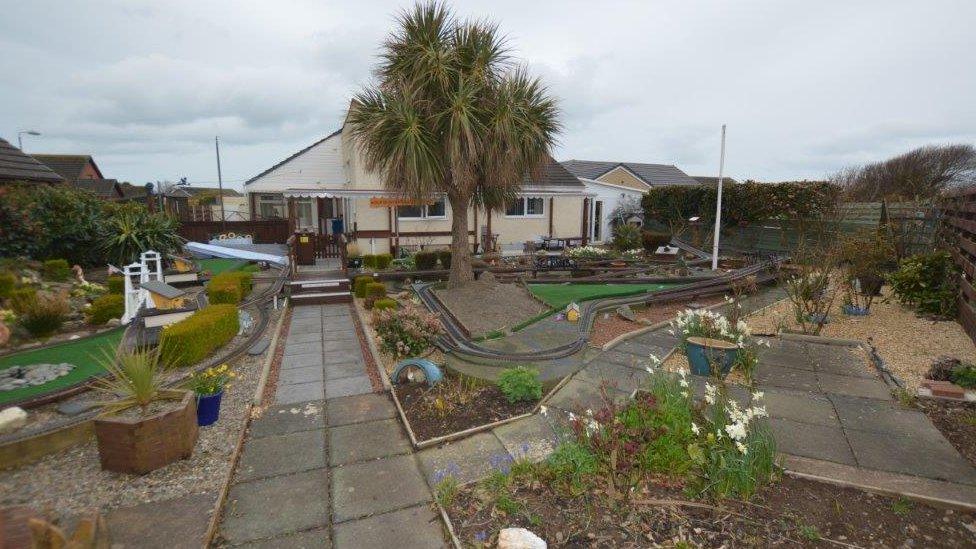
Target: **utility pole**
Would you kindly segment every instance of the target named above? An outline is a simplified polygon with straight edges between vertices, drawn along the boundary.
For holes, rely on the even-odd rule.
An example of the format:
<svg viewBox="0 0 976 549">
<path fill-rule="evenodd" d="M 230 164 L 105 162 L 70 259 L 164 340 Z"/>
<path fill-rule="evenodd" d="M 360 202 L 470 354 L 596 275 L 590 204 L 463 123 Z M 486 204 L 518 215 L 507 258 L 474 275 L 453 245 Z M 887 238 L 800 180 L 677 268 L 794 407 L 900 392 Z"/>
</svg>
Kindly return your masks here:
<svg viewBox="0 0 976 549">
<path fill-rule="evenodd" d="M 218 176 L 219 196 L 222 228 L 222 232 L 226 232 L 226 223 L 224 205 L 224 199 L 222 183 L 221 164 L 220 159 L 219 140 L 219 136 L 215 136 L 215 145 Z"/>
<path fill-rule="evenodd" d="M 721 220 L 723 181 L 724 166 L 725 158 L 726 130 L 726 125 L 723 123 L 721 134 L 721 144 L 720 163 L 717 190 L 717 200 L 713 242 L 712 261 L 712 270 L 717 270 L 718 266 L 719 246 Z"/>
</svg>

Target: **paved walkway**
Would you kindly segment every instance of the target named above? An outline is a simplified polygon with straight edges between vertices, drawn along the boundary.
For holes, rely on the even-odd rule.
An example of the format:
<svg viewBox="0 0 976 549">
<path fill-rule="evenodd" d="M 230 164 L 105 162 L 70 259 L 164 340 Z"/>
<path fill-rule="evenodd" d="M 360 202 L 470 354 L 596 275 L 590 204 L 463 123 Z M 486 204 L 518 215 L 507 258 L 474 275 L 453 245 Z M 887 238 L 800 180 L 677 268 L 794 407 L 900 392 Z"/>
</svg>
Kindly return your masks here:
<svg viewBox="0 0 976 549">
<path fill-rule="evenodd" d="M 429 548 L 445 546 L 440 520 L 430 505 L 432 498 L 388 394 L 373 394 L 348 304 L 297 307 L 293 310 L 276 391 L 276 403 L 253 421 L 228 499 L 218 538 L 226 545 L 250 547 Z"/>
</svg>

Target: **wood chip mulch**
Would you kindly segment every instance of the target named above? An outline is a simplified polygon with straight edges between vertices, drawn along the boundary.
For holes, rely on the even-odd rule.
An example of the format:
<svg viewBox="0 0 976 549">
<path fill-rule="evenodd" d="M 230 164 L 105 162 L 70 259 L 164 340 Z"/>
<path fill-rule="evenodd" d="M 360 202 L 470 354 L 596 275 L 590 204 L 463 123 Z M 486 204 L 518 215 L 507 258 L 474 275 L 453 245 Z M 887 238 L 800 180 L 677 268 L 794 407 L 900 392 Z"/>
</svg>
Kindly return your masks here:
<svg viewBox="0 0 976 549">
<path fill-rule="evenodd" d="M 689 303 L 696 302 L 705 306 L 709 306 L 722 302 L 723 298 L 719 296 L 690 300 L 685 300 L 653 305 L 642 308 L 634 308 L 635 314 L 640 322 L 632 322 L 622 318 L 613 311 L 607 311 L 599 315 L 594 323 L 589 341 L 592 345 L 601 346 L 619 336 L 645 327 L 649 325 L 674 318 L 677 313 L 686 308 Z"/>
</svg>

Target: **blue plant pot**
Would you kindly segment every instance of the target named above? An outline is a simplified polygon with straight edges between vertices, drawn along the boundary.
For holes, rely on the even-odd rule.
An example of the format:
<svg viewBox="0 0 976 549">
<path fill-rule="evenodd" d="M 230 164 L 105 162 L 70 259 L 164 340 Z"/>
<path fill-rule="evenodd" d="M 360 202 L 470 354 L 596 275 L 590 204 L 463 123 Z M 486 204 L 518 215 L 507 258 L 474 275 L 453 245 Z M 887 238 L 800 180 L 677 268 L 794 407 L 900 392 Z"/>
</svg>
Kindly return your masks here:
<svg viewBox="0 0 976 549">
<path fill-rule="evenodd" d="M 197 395 L 197 422 L 199 426 L 210 426 L 218 420 L 223 390 L 219 392 L 211 395 Z"/>
<path fill-rule="evenodd" d="M 717 367 L 720 360 L 721 374 L 722 379 L 727 376 L 736 360 L 738 355 L 738 349 L 722 349 L 707 347 L 703 345 L 689 341 L 686 345 L 686 355 L 689 361 L 691 372 L 696 375 L 703 376 L 711 376 L 713 364 Z"/>
<path fill-rule="evenodd" d="M 829 319 L 826 314 L 810 314 L 807 318 L 808 322 L 815 324 L 825 324 L 829 323 Z"/>
<path fill-rule="evenodd" d="M 842 306 L 843 314 L 854 316 L 866 316 L 870 314 L 869 309 L 855 306 L 850 304 L 846 304 Z"/>
</svg>

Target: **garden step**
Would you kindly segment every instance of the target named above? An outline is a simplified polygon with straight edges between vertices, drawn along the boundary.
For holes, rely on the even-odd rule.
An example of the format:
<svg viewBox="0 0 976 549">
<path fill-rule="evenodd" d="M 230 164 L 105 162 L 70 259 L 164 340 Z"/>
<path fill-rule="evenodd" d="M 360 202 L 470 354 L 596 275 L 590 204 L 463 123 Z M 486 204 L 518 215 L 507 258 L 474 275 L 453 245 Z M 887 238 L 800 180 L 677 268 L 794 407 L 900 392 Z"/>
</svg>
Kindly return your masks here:
<svg viewBox="0 0 976 549">
<path fill-rule="evenodd" d="M 317 279 L 313 280 L 304 280 L 290 281 L 289 288 L 292 295 L 303 293 L 318 293 L 326 291 L 347 291 L 351 288 L 349 279 Z"/>
<path fill-rule="evenodd" d="M 321 304 L 342 303 L 347 303 L 352 302 L 352 294 L 348 291 L 337 291 L 333 292 L 300 293 L 291 295 L 292 305 L 296 306 L 303 305 Z"/>
</svg>

